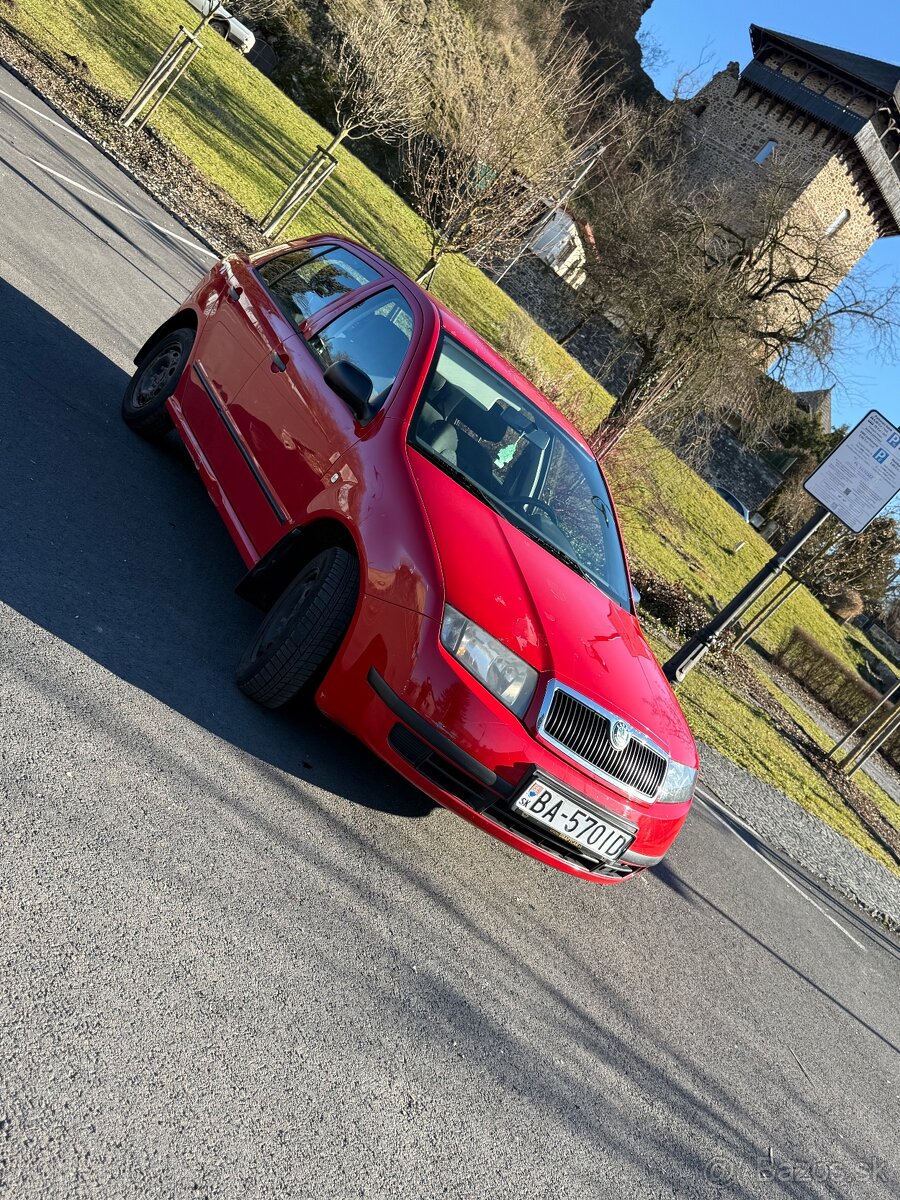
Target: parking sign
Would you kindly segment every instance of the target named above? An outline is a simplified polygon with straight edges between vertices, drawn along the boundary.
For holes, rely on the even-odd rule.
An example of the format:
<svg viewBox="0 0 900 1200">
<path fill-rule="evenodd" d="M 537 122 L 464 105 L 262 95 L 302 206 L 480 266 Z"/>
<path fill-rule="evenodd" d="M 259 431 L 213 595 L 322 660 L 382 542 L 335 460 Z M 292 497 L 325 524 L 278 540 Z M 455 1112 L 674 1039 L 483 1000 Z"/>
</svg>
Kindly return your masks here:
<svg viewBox="0 0 900 1200">
<path fill-rule="evenodd" d="M 878 412 L 872 409 L 808 478 L 804 485 L 807 492 L 828 509 L 855 533 L 861 532 L 900 491 L 900 431 Z"/>
</svg>

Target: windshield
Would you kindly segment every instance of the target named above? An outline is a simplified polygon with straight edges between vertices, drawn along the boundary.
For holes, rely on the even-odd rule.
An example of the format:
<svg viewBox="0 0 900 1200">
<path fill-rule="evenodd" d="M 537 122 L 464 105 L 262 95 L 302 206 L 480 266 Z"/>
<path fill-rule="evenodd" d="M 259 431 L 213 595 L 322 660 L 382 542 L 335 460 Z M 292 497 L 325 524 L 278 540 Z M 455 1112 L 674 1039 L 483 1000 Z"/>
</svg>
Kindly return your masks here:
<svg viewBox="0 0 900 1200">
<path fill-rule="evenodd" d="M 596 461 L 576 440 L 519 391 L 459 343 L 443 335 L 432 380 L 420 400 L 410 428 L 410 443 L 548 551 L 604 590 L 620 606 L 631 609 L 625 562 L 607 489 Z"/>
</svg>

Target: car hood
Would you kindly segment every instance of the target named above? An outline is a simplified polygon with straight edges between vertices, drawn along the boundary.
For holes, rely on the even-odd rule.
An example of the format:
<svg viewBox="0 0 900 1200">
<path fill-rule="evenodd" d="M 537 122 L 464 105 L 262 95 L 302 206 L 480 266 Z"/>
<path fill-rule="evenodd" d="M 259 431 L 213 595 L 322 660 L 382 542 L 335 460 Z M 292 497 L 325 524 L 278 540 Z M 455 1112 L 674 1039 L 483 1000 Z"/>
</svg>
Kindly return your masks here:
<svg viewBox="0 0 900 1200">
<path fill-rule="evenodd" d="M 696 746 L 671 688 L 641 632 L 637 619 L 421 455 L 411 449 L 410 462 L 435 539 L 443 573 L 447 601 L 536 668 L 605 707 L 651 737 L 676 760 L 693 767 L 697 764 Z"/>
</svg>

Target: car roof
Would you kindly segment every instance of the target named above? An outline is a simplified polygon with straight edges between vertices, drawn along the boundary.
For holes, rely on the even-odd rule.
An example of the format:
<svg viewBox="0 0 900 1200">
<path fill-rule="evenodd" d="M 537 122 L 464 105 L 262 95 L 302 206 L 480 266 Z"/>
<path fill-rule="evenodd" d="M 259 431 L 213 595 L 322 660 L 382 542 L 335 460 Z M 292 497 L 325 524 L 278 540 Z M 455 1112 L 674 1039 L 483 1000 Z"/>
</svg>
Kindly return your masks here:
<svg viewBox="0 0 900 1200">
<path fill-rule="evenodd" d="M 741 510 L 749 513 L 749 507 L 738 497 L 734 493 L 720 485 L 716 484 L 714 490 L 718 493 L 720 497 L 729 502 L 733 501 L 736 504 L 740 506 Z"/>
<path fill-rule="evenodd" d="M 386 276 L 414 289 L 425 304 L 431 307 L 445 331 L 457 340 L 531 400 L 552 420 L 562 426 L 593 458 L 593 453 L 585 437 L 543 393 L 458 315 L 392 263 L 365 246 L 345 236 L 325 233 L 306 240 L 317 242 L 326 241 L 331 244 L 338 244 L 359 252 Z"/>
</svg>

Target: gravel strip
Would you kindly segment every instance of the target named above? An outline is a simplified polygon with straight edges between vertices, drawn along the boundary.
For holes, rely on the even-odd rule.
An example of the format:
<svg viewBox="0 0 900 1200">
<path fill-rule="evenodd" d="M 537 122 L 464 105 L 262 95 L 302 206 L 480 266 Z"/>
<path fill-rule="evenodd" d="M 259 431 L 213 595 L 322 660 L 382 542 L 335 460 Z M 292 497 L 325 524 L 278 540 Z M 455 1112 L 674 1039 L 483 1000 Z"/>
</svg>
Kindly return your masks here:
<svg viewBox="0 0 900 1200">
<path fill-rule="evenodd" d="M 63 66 L 40 48 L 32 44 L 0 16 L 0 61 L 62 116 L 68 119 L 99 149 L 218 254 L 257 250 L 266 246 L 258 225 L 223 189 L 206 178 L 186 155 L 151 128 L 140 130 L 125 129 L 117 120 L 124 104 L 79 72 L 77 65 Z"/>
<path fill-rule="evenodd" d="M 754 829 L 763 841 L 780 850 L 893 930 L 900 931 L 900 880 L 874 859 L 774 787 L 732 763 L 712 747 L 700 742 L 701 778 L 723 804 Z"/>
</svg>

